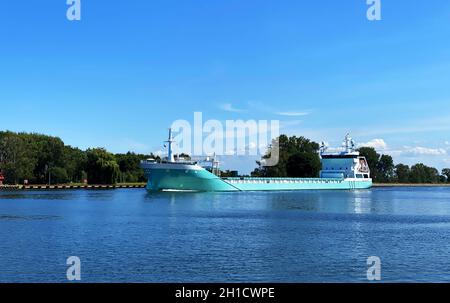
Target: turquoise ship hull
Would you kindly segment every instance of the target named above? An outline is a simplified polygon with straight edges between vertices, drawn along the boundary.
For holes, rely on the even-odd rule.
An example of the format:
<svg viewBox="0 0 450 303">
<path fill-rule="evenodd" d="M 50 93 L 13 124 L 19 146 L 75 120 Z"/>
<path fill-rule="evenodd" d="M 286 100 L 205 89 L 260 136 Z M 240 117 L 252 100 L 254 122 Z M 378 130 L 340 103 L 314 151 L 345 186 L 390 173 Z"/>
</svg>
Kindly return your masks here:
<svg viewBox="0 0 450 303">
<path fill-rule="evenodd" d="M 164 168 L 160 169 L 155 167 L 153 168 L 144 168 L 148 179 L 147 189 L 151 191 L 162 191 L 166 190 L 179 191 L 209 191 L 222 192 L 245 191 L 279 191 L 302 190 L 342 190 L 365 189 L 372 187 L 372 179 L 350 179 L 328 178 L 221 178 L 204 169 L 170 169 Z"/>
<path fill-rule="evenodd" d="M 373 185 L 367 160 L 354 150 L 354 143 L 347 133 L 344 143 L 345 151 L 338 153 L 325 153 L 325 147 L 321 147 L 320 153 L 322 168 L 320 172 L 320 178 L 221 178 L 217 176 L 220 172 L 218 164 L 214 156 L 212 160 L 207 159 L 209 170 L 193 161 L 176 161 L 172 151 L 172 132 L 169 128 L 168 151 L 168 157 L 159 163 L 152 159 L 140 162 L 148 180 L 147 189 L 151 191 L 162 191 L 166 190 L 179 191 L 203 191 L 226 192 L 249 191 L 280 191 L 303 190 L 344 190 L 367 189 Z"/>
<path fill-rule="evenodd" d="M 175 169 L 151 169 L 149 173 L 145 172 L 148 178 L 147 189 L 153 191 L 169 190 L 190 191 L 237 191 L 237 189 L 220 178 L 204 169 L 199 170 L 189 169 L 185 170 Z"/>
</svg>

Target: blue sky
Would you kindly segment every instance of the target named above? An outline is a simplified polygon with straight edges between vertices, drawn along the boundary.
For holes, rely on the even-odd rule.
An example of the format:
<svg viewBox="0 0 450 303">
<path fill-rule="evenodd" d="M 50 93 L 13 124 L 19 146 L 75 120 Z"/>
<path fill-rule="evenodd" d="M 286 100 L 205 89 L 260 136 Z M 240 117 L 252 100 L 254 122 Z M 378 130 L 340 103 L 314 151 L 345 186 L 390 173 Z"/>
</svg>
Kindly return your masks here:
<svg viewBox="0 0 450 303">
<path fill-rule="evenodd" d="M 446 0 L 382 0 L 382 21 L 371 22 L 366 19 L 366 0 L 334 1 L 330 0 L 310 1 L 214 0 L 154 1 L 144 0 L 122 1 L 82 0 L 82 21 L 70 23 L 66 18 L 66 0 L 17 1 L 3 0 L 0 4 L 0 129 L 44 133 L 61 137 L 66 143 L 83 148 L 101 146 L 115 152 L 148 152 L 158 150 L 166 136 L 166 129 L 176 119 L 192 120 L 194 111 L 202 111 L 205 119 L 280 119 L 283 133 L 302 135 L 337 146 L 348 130 L 358 142 L 376 146 L 382 152 L 392 154 L 396 162 L 412 163 L 421 162 L 441 168 L 450 166 L 450 3 Z M 227 162 L 227 168 L 237 165 L 246 172 L 254 163 L 238 164 L 241 160 Z"/>
</svg>

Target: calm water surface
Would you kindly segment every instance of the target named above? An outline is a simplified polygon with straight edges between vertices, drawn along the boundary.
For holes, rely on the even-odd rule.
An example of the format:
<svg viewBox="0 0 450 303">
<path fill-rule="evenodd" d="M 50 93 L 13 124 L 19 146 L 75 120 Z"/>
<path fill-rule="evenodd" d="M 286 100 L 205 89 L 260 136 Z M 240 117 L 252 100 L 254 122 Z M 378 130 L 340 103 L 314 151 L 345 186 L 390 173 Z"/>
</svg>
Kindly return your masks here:
<svg viewBox="0 0 450 303">
<path fill-rule="evenodd" d="M 450 188 L 377 188 L 365 191 L 315 191 L 259 193 L 166 193 L 152 194 L 140 189 L 101 191 L 38 191 L 0 193 L 0 282 L 66 282 L 66 258 L 77 255 L 81 260 L 82 281 L 88 282 L 365 282 L 368 256 L 379 256 L 382 261 L 382 281 L 450 281 Z"/>
</svg>

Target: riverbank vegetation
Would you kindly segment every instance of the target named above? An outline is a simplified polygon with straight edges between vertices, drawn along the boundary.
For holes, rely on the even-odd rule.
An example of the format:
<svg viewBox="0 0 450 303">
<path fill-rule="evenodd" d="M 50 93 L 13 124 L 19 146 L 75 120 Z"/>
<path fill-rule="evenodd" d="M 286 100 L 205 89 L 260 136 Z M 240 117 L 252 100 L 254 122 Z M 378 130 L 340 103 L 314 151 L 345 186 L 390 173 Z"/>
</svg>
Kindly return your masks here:
<svg viewBox="0 0 450 303">
<path fill-rule="evenodd" d="M 400 164 L 395 165 L 393 159 L 390 155 L 379 154 L 373 147 L 363 147 L 359 149 L 362 156 L 365 156 L 368 162 L 374 182 L 379 183 L 417 184 L 426 183 L 432 184 L 439 183 L 448 183 L 450 180 L 450 169 L 446 168 L 440 173 L 438 169 L 426 165 L 422 163 L 418 163 L 411 166 Z"/>
<path fill-rule="evenodd" d="M 30 184 L 49 184 L 82 183 L 86 180 L 89 184 L 105 184 L 146 182 L 143 171 L 139 167 L 141 160 L 154 156 L 131 153 L 123 154 L 113 154 L 102 148 L 89 149 L 84 151 L 64 144 L 60 138 L 37 134 L 6 132 L 0 132 L 0 170 L 5 178 L 5 184 L 22 184 L 26 182 Z"/>
<path fill-rule="evenodd" d="M 256 161 L 259 167 L 253 171 L 251 175 L 254 177 L 318 177 L 321 169 L 321 164 L 319 154 L 319 144 L 303 137 L 297 137 L 295 136 L 289 137 L 285 135 L 280 135 L 278 139 L 279 153 L 279 160 L 277 166 L 263 166 L 261 161 Z M 269 159 L 271 155 L 269 153 L 262 157 L 265 159 Z"/>
<path fill-rule="evenodd" d="M 83 150 L 67 145 L 59 138 L 38 134 L 8 132 L 0 132 L 0 172 L 5 178 L 4 184 L 57 184 L 77 183 L 102 184 L 133 183 L 146 182 L 143 170 L 140 167 L 140 161 L 149 158 L 160 159 L 151 154 L 146 155 L 129 152 L 125 154 L 113 154 L 102 148 L 95 148 Z M 251 175 L 256 177 L 318 177 L 321 167 L 319 152 L 319 144 L 303 137 L 280 135 L 279 140 L 279 164 L 272 167 L 264 167 L 258 161 L 259 167 L 253 171 Z M 403 164 L 395 164 L 391 156 L 378 153 L 374 148 L 368 147 L 359 148 L 360 154 L 366 157 L 370 167 L 373 180 L 377 183 L 429 184 L 450 183 L 450 168 L 443 169 L 441 173 L 436 169 L 420 163 L 410 166 Z M 234 177 L 238 176 L 238 171 L 225 171 L 222 176 Z M 270 158 L 269 153 L 262 158 Z M 189 158 L 186 154 L 182 158 Z"/>
<path fill-rule="evenodd" d="M 319 144 L 303 137 L 280 135 L 279 140 L 279 161 L 277 165 L 273 167 L 263 167 L 261 162 L 257 162 L 259 167 L 252 172 L 252 176 L 259 177 L 318 177 L 321 168 L 319 154 Z M 390 155 L 380 154 L 373 147 L 361 147 L 358 150 L 362 156 L 365 156 L 371 170 L 371 175 L 375 183 L 402 184 L 429 184 L 450 183 L 450 168 L 443 169 L 441 173 L 436 168 L 430 167 L 422 163 L 418 163 L 410 167 L 402 163 L 396 165 Z M 267 159 L 271 157 L 269 152 L 263 158 Z"/>
</svg>

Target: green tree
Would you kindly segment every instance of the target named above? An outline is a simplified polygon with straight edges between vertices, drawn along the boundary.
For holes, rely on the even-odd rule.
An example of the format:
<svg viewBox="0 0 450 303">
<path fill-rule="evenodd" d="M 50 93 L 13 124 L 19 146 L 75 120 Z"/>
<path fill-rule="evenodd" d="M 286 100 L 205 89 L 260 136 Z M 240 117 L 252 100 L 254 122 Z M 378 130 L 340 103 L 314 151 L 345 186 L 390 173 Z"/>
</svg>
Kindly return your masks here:
<svg viewBox="0 0 450 303">
<path fill-rule="evenodd" d="M 288 137 L 285 135 L 281 135 L 277 138 L 279 149 L 279 161 L 276 166 L 264 167 L 260 161 L 256 163 L 260 166 L 253 171 L 251 175 L 257 177 L 288 177 L 296 175 L 302 175 L 306 177 L 313 177 L 317 176 L 320 169 L 319 144 L 318 144 L 303 137 L 295 137 L 297 136 Z M 272 155 L 268 152 L 263 157 L 263 159 L 268 159 Z M 301 173 L 300 169 L 305 169 L 305 171 Z M 319 167 L 317 171 L 317 165 L 319 162 Z M 295 162 L 296 159 L 299 162 Z"/>
<path fill-rule="evenodd" d="M 287 173 L 288 177 L 296 177 L 300 178 L 309 177 L 318 177 L 321 169 L 321 165 L 320 158 L 314 153 L 301 152 L 293 155 L 289 157 L 287 164 Z"/>
<path fill-rule="evenodd" d="M 442 171 L 442 175 L 446 178 L 446 182 L 450 182 L 450 168 L 444 168 Z"/>
<path fill-rule="evenodd" d="M 386 182 L 392 182 L 394 178 L 394 168 L 395 168 L 393 159 L 391 156 L 387 155 L 382 155 L 379 159 L 376 167 L 378 175 L 378 180 L 376 181 L 388 183 Z"/>
<path fill-rule="evenodd" d="M 35 166 L 36 160 L 32 153 L 30 145 L 24 138 L 17 134 L 12 132 L 0 132 L 0 170 L 5 174 L 5 184 L 15 184 L 22 183 L 25 179 L 29 179 L 33 180 L 33 170 Z"/>
<path fill-rule="evenodd" d="M 409 165 L 399 164 L 395 166 L 395 178 L 396 182 L 403 183 L 409 183 L 410 181 L 410 173 L 411 173 Z"/>
<path fill-rule="evenodd" d="M 49 169 L 49 173 L 51 174 L 51 184 L 60 184 L 69 182 L 69 178 L 66 169 L 61 167 L 54 167 Z"/>
<path fill-rule="evenodd" d="M 147 155 L 137 154 L 130 152 L 126 154 L 116 154 L 115 157 L 120 169 L 120 182 L 145 182 L 146 180 L 144 172 L 140 166 L 140 161 L 150 158 L 155 158 L 154 155 Z"/>
<path fill-rule="evenodd" d="M 436 168 L 427 166 L 426 171 L 426 175 L 427 179 L 426 182 L 429 183 L 439 183 L 440 181 L 440 176 L 439 172 Z"/>
<path fill-rule="evenodd" d="M 82 182 L 85 178 L 86 173 L 85 172 L 86 167 L 87 163 L 87 156 L 85 152 L 77 148 L 74 148 L 70 146 L 64 146 L 64 167 L 66 170 L 69 183 L 70 182 Z"/>
<path fill-rule="evenodd" d="M 37 159 L 36 165 L 34 169 L 34 175 L 37 180 L 37 182 L 44 183 L 48 182 L 48 176 L 52 168 L 64 166 L 64 145 L 63 141 L 59 138 L 36 134 L 21 134 L 30 142 L 32 142 L 30 147 L 32 151 L 35 155 Z"/>
<path fill-rule="evenodd" d="M 6 178 L 5 183 L 10 184 L 17 184 L 27 180 L 31 183 L 48 183 L 50 178 L 51 183 L 79 182 L 87 178 L 87 171 L 89 167 L 89 178 L 92 183 L 114 183 L 119 175 L 127 182 L 146 182 L 143 170 L 140 167 L 140 161 L 154 155 L 149 156 L 130 153 L 114 156 L 104 150 L 96 149 L 85 151 L 65 145 L 60 138 L 31 133 L 16 133 L 7 131 L 0 133 L 0 170 Z M 116 168 L 119 163 L 121 172 Z M 88 153 L 91 158 L 88 164 Z"/>
<path fill-rule="evenodd" d="M 87 159 L 86 170 L 88 177 L 89 183 L 94 184 L 115 184 L 117 181 L 120 173 L 120 169 L 115 159 L 114 155 L 108 152 L 102 148 L 97 148 L 93 149 L 87 149 Z"/>
<path fill-rule="evenodd" d="M 426 166 L 422 162 L 411 167 L 410 180 L 413 183 L 438 183 L 440 179 L 438 170 L 434 168 Z"/>
</svg>

